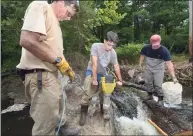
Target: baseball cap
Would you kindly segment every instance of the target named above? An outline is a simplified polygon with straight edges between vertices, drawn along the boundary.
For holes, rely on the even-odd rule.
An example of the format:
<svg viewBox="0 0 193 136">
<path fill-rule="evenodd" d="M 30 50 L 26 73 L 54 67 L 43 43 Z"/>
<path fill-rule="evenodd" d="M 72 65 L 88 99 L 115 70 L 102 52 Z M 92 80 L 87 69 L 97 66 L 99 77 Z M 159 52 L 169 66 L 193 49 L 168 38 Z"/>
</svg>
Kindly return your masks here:
<svg viewBox="0 0 193 136">
<path fill-rule="evenodd" d="M 152 35 L 150 39 L 152 46 L 156 45 L 160 45 L 161 41 L 161 36 L 157 34 L 153 35 Z"/>
</svg>

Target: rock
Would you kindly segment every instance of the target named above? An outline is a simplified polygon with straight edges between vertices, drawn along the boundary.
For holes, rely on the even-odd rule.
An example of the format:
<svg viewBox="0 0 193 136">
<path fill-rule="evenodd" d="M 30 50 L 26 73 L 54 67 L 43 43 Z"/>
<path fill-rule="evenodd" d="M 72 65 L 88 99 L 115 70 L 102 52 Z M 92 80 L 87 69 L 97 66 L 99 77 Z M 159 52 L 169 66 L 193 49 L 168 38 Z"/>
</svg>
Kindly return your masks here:
<svg viewBox="0 0 193 136">
<path fill-rule="evenodd" d="M 1 98 L 1 110 L 3 110 L 7 108 L 9 106 L 14 104 L 14 99 L 11 98 L 7 95 L 2 95 Z"/>
<path fill-rule="evenodd" d="M 128 72 L 128 76 L 129 74 L 130 78 L 134 78 L 133 77 L 135 73 L 135 69 L 130 70 Z"/>
<path fill-rule="evenodd" d="M 141 85 L 145 84 L 144 74 L 142 73 L 138 74 L 135 78 L 135 81 L 134 82 L 138 84 L 142 84 Z"/>
</svg>

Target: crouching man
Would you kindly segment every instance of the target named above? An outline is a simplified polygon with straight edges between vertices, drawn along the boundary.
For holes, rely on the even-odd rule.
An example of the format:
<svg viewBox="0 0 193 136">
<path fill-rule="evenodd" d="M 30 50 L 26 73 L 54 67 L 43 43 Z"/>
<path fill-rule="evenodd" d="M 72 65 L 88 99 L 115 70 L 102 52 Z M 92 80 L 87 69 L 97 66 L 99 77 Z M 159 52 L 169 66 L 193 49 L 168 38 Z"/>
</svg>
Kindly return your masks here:
<svg viewBox="0 0 193 136">
<path fill-rule="evenodd" d="M 81 102 L 81 115 L 79 124 L 82 126 L 85 124 L 86 117 L 88 110 L 88 108 L 90 101 L 92 98 L 99 90 L 98 90 L 101 78 L 103 76 L 107 75 L 107 71 L 106 69 L 107 67 L 110 63 L 113 64 L 116 76 L 118 80 L 115 84 L 122 85 L 122 77 L 121 77 L 119 65 L 117 59 L 117 55 L 114 49 L 113 49 L 116 45 L 118 41 L 118 36 L 115 32 L 109 31 L 107 34 L 105 40 L 104 38 L 104 43 L 94 43 L 91 48 L 91 53 L 86 72 L 86 77 L 84 83 L 84 87 L 85 91 Z"/>
<path fill-rule="evenodd" d="M 163 96 L 162 85 L 164 78 L 164 72 L 165 66 L 164 68 L 165 61 L 170 74 L 172 77 L 174 83 L 177 83 L 178 81 L 175 75 L 174 71 L 174 67 L 172 62 L 171 61 L 171 56 L 167 48 L 159 43 L 161 43 L 161 38 L 158 34 L 151 36 L 150 40 L 151 42 L 151 44 L 143 47 L 141 51 L 139 65 L 140 69 L 145 58 L 145 82 L 146 86 L 148 89 L 148 98 L 145 100 L 152 100 L 154 91 L 153 93 L 154 89 L 158 96 L 158 106 L 163 106 L 164 102 L 163 101 Z"/>
</svg>

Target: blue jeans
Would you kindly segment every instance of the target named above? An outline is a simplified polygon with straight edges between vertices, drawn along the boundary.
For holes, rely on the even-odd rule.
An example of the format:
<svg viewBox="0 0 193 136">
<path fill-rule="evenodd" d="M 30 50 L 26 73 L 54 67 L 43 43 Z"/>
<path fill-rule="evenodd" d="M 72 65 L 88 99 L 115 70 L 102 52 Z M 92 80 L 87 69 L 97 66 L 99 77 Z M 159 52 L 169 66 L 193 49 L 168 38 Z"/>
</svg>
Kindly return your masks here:
<svg viewBox="0 0 193 136">
<path fill-rule="evenodd" d="M 101 78 L 103 75 L 101 74 L 97 74 L 97 81 L 100 82 Z M 90 75 L 92 75 L 92 71 L 91 70 L 87 70 L 86 73 L 86 77 Z"/>
</svg>

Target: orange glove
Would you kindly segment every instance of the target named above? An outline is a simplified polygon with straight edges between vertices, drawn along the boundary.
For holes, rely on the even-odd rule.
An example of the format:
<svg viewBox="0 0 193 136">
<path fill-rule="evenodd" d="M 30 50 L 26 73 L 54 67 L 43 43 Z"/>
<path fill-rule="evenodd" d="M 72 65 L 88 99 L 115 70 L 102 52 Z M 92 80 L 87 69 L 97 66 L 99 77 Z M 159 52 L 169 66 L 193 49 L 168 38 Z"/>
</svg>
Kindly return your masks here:
<svg viewBox="0 0 193 136">
<path fill-rule="evenodd" d="M 69 76 L 73 81 L 75 77 L 75 74 L 72 69 L 69 65 L 67 61 L 66 61 L 62 58 L 61 57 L 61 62 L 56 64 L 57 69 L 58 68 L 62 75 L 67 73 L 68 77 Z"/>
</svg>

